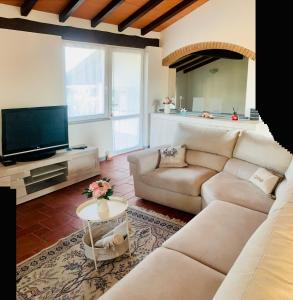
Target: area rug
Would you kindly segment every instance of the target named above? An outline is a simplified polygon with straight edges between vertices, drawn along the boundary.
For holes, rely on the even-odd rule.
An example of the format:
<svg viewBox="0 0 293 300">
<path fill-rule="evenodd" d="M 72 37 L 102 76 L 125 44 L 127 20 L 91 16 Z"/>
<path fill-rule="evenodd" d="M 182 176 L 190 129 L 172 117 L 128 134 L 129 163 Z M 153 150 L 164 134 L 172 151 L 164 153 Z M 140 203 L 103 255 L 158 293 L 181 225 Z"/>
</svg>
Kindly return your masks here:
<svg viewBox="0 0 293 300">
<path fill-rule="evenodd" d="M 185 224 L 182 221 L 171 219 L 165 216 L 160 215 L 154 212 L 145 210 L 132 206 L 127 210 L 130 225 L 131 257 L 127 253 L 115 259 L 98 263 L 98 269 L 95 270 L 93 261 L 85 257 L 82 242 L 83 230 L 80 230 L 61 240 L 52 246 L 44 250 L 23 262 L 18 265 L 16 270 L 17 286 L 17 300 L 43 299 L 78 299 L 89 300 L 96 299 L 117 282 L 150 253 L 181 228 Z"/>
</svg>

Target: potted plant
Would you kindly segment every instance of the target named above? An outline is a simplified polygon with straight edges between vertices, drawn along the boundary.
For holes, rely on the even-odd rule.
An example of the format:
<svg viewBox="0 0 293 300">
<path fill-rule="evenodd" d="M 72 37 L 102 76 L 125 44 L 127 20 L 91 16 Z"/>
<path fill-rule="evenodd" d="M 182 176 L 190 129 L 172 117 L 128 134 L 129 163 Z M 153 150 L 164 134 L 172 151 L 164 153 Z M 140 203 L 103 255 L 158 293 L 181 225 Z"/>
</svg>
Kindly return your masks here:
<svg viewBox="0 0 293 300">
<path fill-rule="evenodd" d="M 98 200 L 99 213 L 101 213 L 105 214 L 108 210 L 108 204 L 107 202 L 113 194 L 113 185 L 112 187 L 110 183 L 110 179 L 106 177 L 105 177 L 100 180 L 95 181 L 90 184 L 88 188 L 85 189 L 82 194 L 86 194 L 87 198 L 92 198 L 92 197 Z"/>
<path fill-rule="evenodd" d="M 238 120 L 238 115 L 233 106 L 233 113 L 231 117 L 231 119 L 235 121 Z"/>
</svg>

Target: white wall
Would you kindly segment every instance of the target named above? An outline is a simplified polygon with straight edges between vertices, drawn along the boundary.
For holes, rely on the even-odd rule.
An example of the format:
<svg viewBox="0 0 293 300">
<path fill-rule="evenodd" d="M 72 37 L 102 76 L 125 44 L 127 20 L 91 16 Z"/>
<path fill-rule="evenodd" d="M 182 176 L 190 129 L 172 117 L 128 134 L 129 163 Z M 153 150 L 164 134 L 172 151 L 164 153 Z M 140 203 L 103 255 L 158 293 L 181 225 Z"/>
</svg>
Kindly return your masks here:
<svg viewBox="0 0 293 300">
<path fill-rule="evenodd" d="M 51 105 L 60 105 L 65 103 L 64 98 L 64 91 L 63 60 L 61 51 L 63 42 L 60 37 L 33 33 L 27 33 L 3 29 L 0 29 L 0 38 L 1 42 L 0 53 L 0 107 L 3 108 L 38 106 Z"/>
<path fill-rule="evenodd" d="M 178 93 L 183 92 L 183 94 L 177 94 L 184 97 L 184 107 L 189 110 L 192 110 L 193 102 L 193 97 L 204 97 L 203 109 L 212 112 L 233 113 L 233 106 L 238 114 L 244 114 L 246 101 L 246 87 L 248 64 L 248 58 L 240 60 L 224 59 L 220 59 L 187 73 L 183 73 L 183 71 L 177 73 L 177 85 Z M 213 69 L 218 71 L 214 73 L 209 72 Z"/>
<path fill-rule="evenodd" d="M 150 116 L 150 112 L 154 112 L 157 106 L 162 103 L 162 99 L 168 95 L 168 81 L 169 67 L 162 67 L 162 49 L 157 47 L 146 47 L 145 51 L 144 74 L 144 84 L 145 88 L 144 93 L 144 118 L 143 127 L 144 133 L 143 146 L 148 146 L 150 139 L 149 130 Z"/>
<path fill-rule="evenodd" d="M 161 32 L 161 45 L 163 48 L 163 57 L 165 57 L 174 51 L 185 46 L 196 43 L 201 42 L 217 41 L 235 44 L 246 48 L 255 52 L 255 0 L 210 0 L 189 14 Z M 255 63 L 249 59 L 248 75 L 247 78 L 247 89 L 245 111 L 245 115 L 249 117 L 249 109 L 255 107 Z"/>
<path fill-rule="evenodd" d="M 255 0 L 210 0 L 189 14 L 161 32 L 161 45 L 163 48 L 163 55 L 164 57 L 176 50 L 187 45 L 200 42 L 217 41 L 236 44 L 247 48 L 255 52 Z"/>
</svg>

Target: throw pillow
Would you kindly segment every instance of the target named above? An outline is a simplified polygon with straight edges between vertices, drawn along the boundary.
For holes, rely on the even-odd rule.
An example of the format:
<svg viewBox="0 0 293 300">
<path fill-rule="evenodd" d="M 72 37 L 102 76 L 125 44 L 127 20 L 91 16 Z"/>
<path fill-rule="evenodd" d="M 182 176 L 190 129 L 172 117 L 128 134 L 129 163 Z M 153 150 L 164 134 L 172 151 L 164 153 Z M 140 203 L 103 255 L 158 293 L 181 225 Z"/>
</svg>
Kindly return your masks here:
<svg viewBox="0 0 293 300">
<path fill-rule="evenodd" d="M 186 149 L 184 146 L 180 145 L 178 146 L 172 146 L 160 149 L 160 161 L 159 168 L 176 167 L 185 167 L 188 165 L 185 161 L 185 155 Z"/>
<path fill-rule="evenodd" d="M 266 194 L 272 194 L 272 193 L 274 190 L 280 179 L 280 177 L 274 174 L 263 168 L 258 168 L 255 172 L 250 178 L 249 181 L 251 182 L 258 187 Z"/>
</svg>

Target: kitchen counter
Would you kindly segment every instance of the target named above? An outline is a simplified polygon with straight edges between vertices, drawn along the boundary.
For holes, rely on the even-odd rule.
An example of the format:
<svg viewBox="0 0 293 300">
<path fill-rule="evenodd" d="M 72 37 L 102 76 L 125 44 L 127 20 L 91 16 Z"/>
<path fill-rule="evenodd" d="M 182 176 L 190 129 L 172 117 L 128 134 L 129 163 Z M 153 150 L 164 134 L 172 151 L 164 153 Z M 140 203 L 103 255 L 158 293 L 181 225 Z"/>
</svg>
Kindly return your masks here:
<svg viewBox="0 0 293 300">
<path fill-rule="evenodd" d="M 158 112 L 160 113 L 151 113 L 150 136 L 150 146 L 153 147 L 159 146 L 165 144 L 174 144 L 175 131 L 177 130 L 178 123 L 193 125 L 198 125 L 221 128 L 244 130 L 252 130 L 264 135 L 271 136 L 267 125 L 262 122 L 262 120 L 257 120 L 241 119 L 234 121 L 226 117 L 216 117 L 216 115 L 214 119 L 209 119 L 201 117 L 199 113 L 187 112 L 189 113 L 173 113 L 167 114 Z"/>
</svg>

